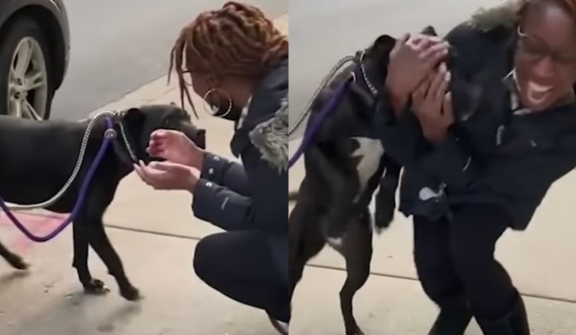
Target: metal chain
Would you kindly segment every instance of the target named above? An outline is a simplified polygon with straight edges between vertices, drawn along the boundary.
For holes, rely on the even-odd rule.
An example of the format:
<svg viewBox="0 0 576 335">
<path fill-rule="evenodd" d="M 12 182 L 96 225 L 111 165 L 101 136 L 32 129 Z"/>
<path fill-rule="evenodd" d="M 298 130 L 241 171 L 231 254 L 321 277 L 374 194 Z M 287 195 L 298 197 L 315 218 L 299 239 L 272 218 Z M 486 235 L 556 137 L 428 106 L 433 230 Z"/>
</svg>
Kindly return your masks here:
<svg viewBox="0 0 576 335">
<path fill-rule="evenodd" d="M 130 157 L 133 163 L 138 163 L 138 161 L 137 157 L 134 152 L 134 151 L 131 146 L 129 141 L 125 130 L 123 122 L 119 122 L 120 131 L 127 150 Z"/>
<path fill-rule="evenodd" d="M 99 120 L 104 117 L 112 117 L 117 115 L 117 113 L 112 111 L 104 111 L 97 114 L 90 120 L 83 137 L 80 150 L 76 164 L 72 173 L 67 181 L 58 193 L 57 193 L 51 198 L 41 203 L 25 205 L 13 205 L 7 206 L 12 210 L 21 210 L 44 209 L 54 204 L 61 199 L 63 195 L 67 192 L 70 187 L 75 180 L 79 173 L 83 163 L 89 139 L 93 129 L 97 122 Z M 106 136 L 111 136 L 107 134 Z"/>
<path fill-rule="evenodd" d="M 288 138 L 299 128 L 302 123 L 311 112 L 311 107 L 313 103 L 322 90 L 326 87 L 331 79 L 332 79 L 339 69 L 349 62 L 354 62 L 356 57 L 354 56 L 346 56 L 337 62 L 336 64 L 324 78 L 312 97 L 307 104 L 304 110 L 298 119 L 293 127 L 289 129 L 288 134 Z M 372 84 L 368 78 L 365 68 L 362 63 L 365 55 L 365 50 L 360 55 L 358 62 L 360 66 L 363 78 L 368 87 L 373 95 L 375 96 L 379 93 Z"/>
<path fill-rule="evenodd" d="M 311 111 L 311 107 L 316 98 L 334 76 L 339 69 L 349 62 L 353 62 L 355 58 L 354 56 L 346 56 L 337 62 L 337 63 L 324 78 L 312 97 L 307 104 L 303 112 L 301 113 L 294 126 L 288 130 L 288 138 L 299 128 Z"/>
</svg>

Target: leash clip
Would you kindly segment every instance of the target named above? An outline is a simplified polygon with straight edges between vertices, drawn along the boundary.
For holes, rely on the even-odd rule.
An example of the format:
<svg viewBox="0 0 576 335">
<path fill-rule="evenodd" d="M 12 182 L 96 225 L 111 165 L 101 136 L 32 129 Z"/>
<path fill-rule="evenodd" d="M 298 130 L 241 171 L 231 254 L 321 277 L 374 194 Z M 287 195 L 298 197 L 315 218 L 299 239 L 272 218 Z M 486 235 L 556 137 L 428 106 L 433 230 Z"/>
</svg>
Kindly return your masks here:
<svg viewBox="0 0 576 335">
<path fill-rule="evenodd" d="M 115 129 L 110 128 L 105 131 L 104 136 L 107 139 L 113 139 L 117 137 L 117 133 Z"/>
</svg>

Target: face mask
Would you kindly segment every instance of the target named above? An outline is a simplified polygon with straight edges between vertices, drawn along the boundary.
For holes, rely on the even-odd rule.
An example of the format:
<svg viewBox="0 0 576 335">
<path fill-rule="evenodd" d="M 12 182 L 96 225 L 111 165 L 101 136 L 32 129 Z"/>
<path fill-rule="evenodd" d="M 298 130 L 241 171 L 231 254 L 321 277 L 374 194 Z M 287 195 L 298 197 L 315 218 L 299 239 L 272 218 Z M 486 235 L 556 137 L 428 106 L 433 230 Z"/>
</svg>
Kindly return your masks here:
<svg viewBox="0 0 576 335">
<path fill-rule="evenodd" d="M 227 110 L 228 112 L 228 107 L 222 108 L 221 108 L 217 106 L 211 106 L 212 114 L 213 116 L 222 118 L 231 121 L 238 121 L 241 115 L 242 109 L 235 106 L 232 106 L 231 111 L 226 114 Z"/>
</svg>

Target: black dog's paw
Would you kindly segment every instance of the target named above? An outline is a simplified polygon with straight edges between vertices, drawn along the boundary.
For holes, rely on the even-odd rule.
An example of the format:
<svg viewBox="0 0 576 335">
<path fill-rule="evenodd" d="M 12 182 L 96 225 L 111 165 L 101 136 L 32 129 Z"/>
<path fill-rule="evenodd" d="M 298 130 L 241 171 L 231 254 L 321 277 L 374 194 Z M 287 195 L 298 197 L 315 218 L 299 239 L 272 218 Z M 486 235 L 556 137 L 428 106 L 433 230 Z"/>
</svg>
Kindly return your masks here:
<svg viewBox="0 0 576 335">
<path fill-rule="evenodd" d="M 391 223 L 394 219 L 395 209 L 395 205 L 377 206 L 374 216 L 374 228 L 377 233 L 379 233 L 383 230 L 389 227 Z"/>
<path fill-rule="evenodd" d="M 120 290 L 120 293 L 122 297 L 129 301 L 136 301 L 141 300 L 142 296 L 141 296 L 139 291 L 137 288 L 130 286 L 132 287 L 125 288 Z"/>
<path fill-rule="evenodd" d="M 86 294 L 95 295 L 104 295 L 110 292 L 109 288 L 105 285 L 105 283 L 100 280 L 96 279 L 92 279 L 89 283 L 84 285 L 84 290 Z"/>
<path fill-rule="evenodd" d="M 23 260 L 21 256 L 15 255 L 11 255 L 11 256 L 6 258 L 6 261 L 14 268 L 20 270 L 25 270 L 29 269 L 30 265 L 30 264 Z"/>
</svg>

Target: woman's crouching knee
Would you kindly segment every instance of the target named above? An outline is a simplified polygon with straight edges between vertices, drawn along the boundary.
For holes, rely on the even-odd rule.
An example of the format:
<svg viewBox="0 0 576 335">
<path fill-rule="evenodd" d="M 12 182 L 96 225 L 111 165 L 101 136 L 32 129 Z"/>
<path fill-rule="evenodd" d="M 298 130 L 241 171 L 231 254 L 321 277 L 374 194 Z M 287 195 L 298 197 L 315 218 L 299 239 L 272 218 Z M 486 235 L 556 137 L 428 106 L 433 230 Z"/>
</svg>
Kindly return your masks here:
<svg viewBox="0 0 576 335">
<path fill-rule="evenodd" d="M 194 252 L 193 261 L 193 268 L 195 273 L 199 278 L 205 282 L 212 282 L 212 280 L 215 276 L 214 272 L 216 264 L 214 258 L 218 253 L 216 245 L 218 244 L 214 243 L 213 234 L 200 240 L 197 244 Z"/>
</svg>

